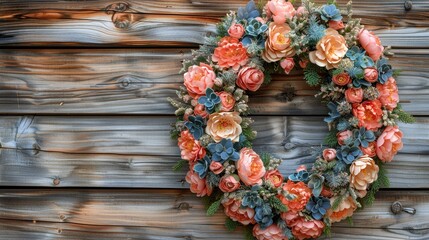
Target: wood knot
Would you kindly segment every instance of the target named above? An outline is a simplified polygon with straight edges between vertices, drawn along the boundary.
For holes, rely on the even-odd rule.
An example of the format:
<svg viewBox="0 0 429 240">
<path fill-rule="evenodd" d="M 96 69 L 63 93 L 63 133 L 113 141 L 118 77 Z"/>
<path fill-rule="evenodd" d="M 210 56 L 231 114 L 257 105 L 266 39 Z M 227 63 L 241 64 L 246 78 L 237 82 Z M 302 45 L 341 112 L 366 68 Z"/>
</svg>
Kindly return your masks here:
<svg viewBox="0 0 429 240">
<path fill-rule="evenodd" d="M 118 2 L 120 3 L 116 3 L 108 5 L 104 10 L 107 14 L 114 14 L 116 12 L 123 12 L 127 11 L 130 7 L 128 3 L 122 2 Z"/>
<path fill-rule="evenodd" d="M 406 0 L 404 3 L 404 8 L 406 11 L 410 11 L 412 8 L 413 3 L 412 2 L 411 0 Z"/>
<path fill-rule="evenodd" d="M 275 98 L 279 101 L 284 102 L 288 102 L 292 101 L 295 95 L 295 89 L 292 87 L 285 87 L 283 92 L 279 94 L 277 94 Z"/>
<path fill-rule="evenodd" d="M 178 211 L 179 210 L 189 210 L 190 208 L 190 207 L 189 203 L 185 202 L 183 202 L 181 203 L 177 206 Z"/>
<path fill-rule="evenodd" d="M 116 13 L 112 15 L 112 21 L 114 24 L 116 28 L 122 29 L 126 29 L 130 27 L 133 20 L 133 14 L 127 13 Z"/>
<path fill-rule="evenodd" d="M 295 148 L 295 144 L 293 143 L 289 143 L 291 142 L 287 143 L 284 145 L 285 150 L 290 150 L 294 148 Z"/>
<path fill-rule="evenodd" d="M 61 181 L 59 177 L 55 177 L 53 180 L 53 183 L 55 186 L 59 185 Z"/>
</svg>

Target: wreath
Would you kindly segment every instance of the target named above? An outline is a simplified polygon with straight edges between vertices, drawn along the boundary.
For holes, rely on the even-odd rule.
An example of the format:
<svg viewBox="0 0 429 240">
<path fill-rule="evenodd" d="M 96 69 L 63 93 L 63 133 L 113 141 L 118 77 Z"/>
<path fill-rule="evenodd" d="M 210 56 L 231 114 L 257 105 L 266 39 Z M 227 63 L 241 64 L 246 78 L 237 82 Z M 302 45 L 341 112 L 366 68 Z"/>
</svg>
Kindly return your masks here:
<svg viewBox="0 0 429 240">
<path fill-rule="evenodd" d="M 177 170 L 189 164 L 186 180 L 190 185 L 190 190 L 199 197 L 206 197 L 209 203 L 207 213 L 212 216 L 222 204 L 227 217 L 225 225 L 231 231 L 239 225 L 246 225 L 248 239 L 269 240 L 318 238 L 322 233 L 329 234 L 332 223 L 351 217 L 356 210 L 372 203 L 377 190 L 390 184 L 383 165 L 391 161 L 403 145 L 401 141 L 403 134 L 398 127 L 398 120 L 407 123 L 413 122 L 413 118 L 401 109 L 395 77 L 397 73 L 388 62 L 389 48 L 384 48 L 376 35 L 362 27 L 359 19 L 352 19 L 351 1 L 342 12 L 333 0 L 324 5 L 317 6 L 309 0 L 303 0 L 302 5 L 296 9 L 291 3 L 284 0 L 272 0 L 265 3 L 250 2 L 236 12 L 231 11 L 218 23 L 215 36 L 208 36 L 198 50 L 192 52 L 192 59 L 183 61 L 184 85 L 177 91 L 178 99 L 168 99 L 176 109 L 177 120 L 173 125 L 171 133 L 173 138 L 177 139 L 182 159 L 173 168 Z M 326 103 L 329 110 L 328 116 L 323 120 L 329 125 L 329 133 L 321 147 L 316 153 L 315 161 L 311 169 L 301 165 L 292 175 L 284 176 L 277 170 L 282 161 L 266 153 L 259 155 L 251 148 L 257 133 L 251 128 L 252 119 L 248 117 L 249 109 L 247 91 L 256 92 L 262 85 L 270 82 L 272 74 L 287 74 L 298 65 L 303 69 L 305 81 L 311 86 L 320 86 L 320 91 L 316 96 Z"/>
</svg>

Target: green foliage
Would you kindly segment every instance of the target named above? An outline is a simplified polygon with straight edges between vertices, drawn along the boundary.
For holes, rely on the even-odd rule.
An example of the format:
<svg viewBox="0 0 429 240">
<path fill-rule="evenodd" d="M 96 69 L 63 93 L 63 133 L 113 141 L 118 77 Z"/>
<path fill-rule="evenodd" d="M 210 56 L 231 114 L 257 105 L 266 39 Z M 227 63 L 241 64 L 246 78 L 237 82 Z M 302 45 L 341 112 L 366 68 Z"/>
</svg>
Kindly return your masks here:
<svg viewBox="0 0 429 240">
<path fill-rule="evenodd" d="M 398 104 L 397 108 L 393 110 L 393 114 L 399 115 L 398 116 L 398 121 L 400 121 L 404 123 L 410 124 L 415 123 L 416 120 L 415 119 L 412 115 L 408 113 L 403 110 L 401 105 Z"/>
<path fill-rule="evenodd" d="M 328 145 L 330 147 L 334 147 L 338 144 L 337 139 L 337 135 L 336 137 L 337 131 L 334 129 L 333 129 L 325 136 L 324 140 L 324 144 Z"/>
<path fill-rule="evenodd" d="M 328 238 L 332 237 L 331 236 L 331 226 L 325 225 L 325 227 L 323 231 L 323 235 Z"/>
<path fill-rule="evenodd" d="M 180 160 L 172 167 L 173 171 L 178 171 L 182 170 L 184 166 L 189 162 L 187 161 L 182 159 Z"/>
<path fill-rule="evenodd" d="M 393 75 L 391 75 L 395 78 L 399 76 L 402 71 L 397 69 L 396 69 L 393 71 Z"/>
<path fill-rule="evenodd" d="M 346 218 L 349 225 L 349 226 L 353 226 L 354 225 L 352 217 L 351 218 L 350 216 Z"/>
<path fill-rule="evenodd" d="M 322 25 L 319 24 L 317 20 L 317 17 L 313 15 L 313 16 L 310 17 L 309 22 L 308 34 L 306 37 L 309 45 L 314 46 L 318 43 L 318 42 L 325 34 L 325 32 L 326 28 Z"/>
<path fill-rule="evenodd" d="M 256 138 L 256 134 L 251 127 L 246 127 L 248 128 L 243 128 L 242 130 L 242 134 L 245 136 L 248 141 L 252 141 Z"/>
<path fill-rule="evenodd" d="M 207 210 L 207 215 L 210 216 L 214 215 L 216 213 L 219 208 L 221 203 L 221 199 L 218 200 L 212 203 L 208 209 Z"/>
<path fill-rule="evenodd" d="M 260 157 L 261 157 L 261 159 L 263 162 L 265 168 L 267 168 L 269 166 L 271 158 L 270 154 L 266 153 L 262 153 Z"/>
<path fill-rule="evenodd" d="M 288 210 L 287 206 L 282 203 L 280 199 L 279 199 L 275 196 L 273 196 L 269 198 L 269 202 L 272 207 L 273 208 L 280 212 L 287 212 Z"/>
<path fill-rule="evenodd" d="M 180 135 L 180 131 L 175 128 L 174 128 L 170 130 L 170 136 L 172 140 L 176 140 L 178 139 Z"/>
<path fill-rule="evenodd" d="M 345 197 L 345 195 L 339 195 L 334 201 L 332 204 L 331 208 L 334 210 L 336 210 L 344 199 Z"/>
<path fill-rule="evenodd" d="M 244 231 L 245 240 L 256 240 L 256 239 L 253 235 L 253 230 L 252 225 L 250 225 L 246 227 Z"/>
<path fill-rule="evenodd" d="M 233 231 L 237 228 L 239 224 L 237 223 L 239 222 L 234 221 L 230 218 L 228 217 L 225 222 L 225 226 L 227 229 L 227 230 L 232 232 Z"/>
<path fill-rule="evenodd" d="M 318 70 L 319 72 L 320 67 L 312 63 L 308 63 L 307 67 L 304 70 L 304 77 L 307 82 L 310 86 L 314 86 L 318 85 L 321 81 L 321 75 L 320 77 Z"/>
<path fill-rule="evenodd" d="M 379 168 L 378 179 L 374 182 L 371 185 L 368 191 L 366 196 L 360 200 L 360 202 L 363 207 L 370 206 L 372 205 L 375 199 L 375 195 L 377 191 L 381 188 L 385 188 L 389 187 L 390 184 L 389 179 L 387 176 L 387 171 L 384 166 L 383 162 L 376 158 L 374 158 L 375 161 Z"/>
</svg>

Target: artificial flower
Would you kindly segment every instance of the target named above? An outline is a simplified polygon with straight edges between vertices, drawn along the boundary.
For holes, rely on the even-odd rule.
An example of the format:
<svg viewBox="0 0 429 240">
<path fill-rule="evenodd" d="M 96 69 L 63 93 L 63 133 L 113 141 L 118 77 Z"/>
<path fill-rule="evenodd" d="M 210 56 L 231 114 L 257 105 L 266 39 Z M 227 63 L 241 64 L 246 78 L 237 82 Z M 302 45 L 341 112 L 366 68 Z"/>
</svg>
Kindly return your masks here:
<svg viewBox="0 0 429 240">
<path fill-rule="evenodd" d="M 289 74 L 292 69 L 294 68 L 295 64 L 294 59 L 292 58 L 286 58 L 280 61 L 280 65 L 283 69 L 286 74 Z"/>
<path fill-rule="evenodd" d="M 352 110 L 353 114 L 358 120 L 358 126 L 360 127 L 364 127 L 368 130 L 376 131 L 377 130 L 382 126 L 382 121 L 383 112 L 381 108 L 381 102 L 378 100 L 368 100 L 359 104 L 357 103 L 353 104 L 353 108 Z"/>
<path fill-rule="evenodd" d="M 399 130 L 398 126 L 387 126 L 377 140 L 377 144 L 376 151 L 378 158 L 384 162 L 388 162 L 392 161 L 394 156 L 396 155 L 398 151 L 402 149 L 403 145 L 402 141 L 403 133 Z"/>
<path fill-rule="evenodd" d="M 242 132 L 241 124 L 242 120 L 238 112 L 219 112 L 215 113 L 209 115 L 209 118 L 207 122 L 206 133 L 212 137 L 215 142 L 219 142 L 223 139 L 229 139 L 233 142 L 239 142 L 239 137 Z"/>
<path fill-rule="evenodd" d="M 254 209 L 247 207 L 243 208 L 241 202 L 241 200 L 237 199 L 228 198 L 222 201 L 222 206 L 223 204 L 225 214 L 233 220 L 239 222 L 244 225 L 254 224 L 255 222 L 254 217 L 255 213 Z"/>
<path fill-rule="evenodd" d="M 383 84 L 377 83 L 376 87 L 379 93 L 379 97 L 378 99 L 386 109 L 390 110 L 390 111 L 396 108 L 399 101 L 399 97 L 398 90 L 395 79 L 391 77 Z"/>
<path fill-rule="evenodd" d="M 291 3 L 284 0 L 271 0 L 266 3 L 265 8 L 266 13 L 268 18 L 272 17 L 275 23 L 278 24 L 283 24 L 287 21 L 285 20 L 293 18 L 296 13 L 296 11 Z"/>
<path fill-rule="evenodd" d="M 300 240 L 311 238 L 315 238 L 319 237 L 322 233 L 325 226 L 323 221 L 311 219 L 307 219 L 304 217 L 299 215 L 298 212 L 293 211 L 289 211 L 281 214 L 281 218 L 284 220 L 291 229 L 294 237 Z"/>
<path fill-rule="evenodd" d="M 352 131 L 349 130 L 345 130 L 345 131 L 338 132 L 336 136 L 337 136 L 337 141 L 339 145 L 345 145 L 349 138 L 351 138 L 353 135 Z"/>
<path fill-rule="evenodd" d="M 211 186 L 210 185 L 206 183 L 206 179 L 201 179 L 197 173 L 191 170 L 187 173 L 185 180 L 190 184 L 190 188 L 191 192 L 196 194 L 198 197 L 209 196 L 210 196 L 213 190 Z"/>
<path fill-rule="evenodd" d="M 228 30 L 228 34 L 232 37 L 239 39 L 243 36 L 245 30 L 244 29 L 243 25 L 239 24 L 232 24 Z"/>
<path fill-rule="evenodd" d="M 328 148 L 324 149 L 322 153 L 323 159 L 329 162 L 330 161 L 334 160 L 336 157 L 336 150 L 332 148 Z"/>
<path fill-rule="evenodd" d="M 205 95 L 207 87 L 208 89 L 213 87 L 216 76 L 211 66 L 201 62 L 199 66 L 195 65 L 189 67 L 187 72 L 184 75 L 184 83 L 190 96 L 196 98 L 200 96 Z"/>
<path fill-rule="evenodd" d="M 262 184 L 262 178 L 266 172 L 264 165 L 259 155 L 249 148 L 243 148 L 240 152 L 240 159 L 236 162 L 236 166 L 238 174 L 245 185 L 249 186 L 258 185 Z"/>
<path fill-rule="evenodd" d="M 374 141 L 369 143 L 368 142 L 368 147 L 364 147 L 360 146 L 360 148 L 364 155 L 366 155 L 370 157 L 371 157 L 371 158 L 376 156 L 376 141 Z"/>
<path fill-rule="evenodd" d="M 180 132 L 180 136 L 178 139 L 178 145 L 181 151 L 181 158 L 185 160 L 191 161 L 195 161 L 199 159 L 201 159 L 206 155 L 206 151 L 204 147 L 200 145 L 199 141 L 195 140 L 191 133 L 187 130 Z"/>
<path fill-rule="evenodd" d="M 246 48 L 241 44 L 237 38 L 227 37 L 223 37 L 220 41 L 217 48 L 215 48 L 214 53 L 212 57 L 212 60 L 217 63 L 220 67 L 225 69 L 230 68 L 237 70 L 242 66 L 244 66 L 248 61 L 248 57 Z"/>
<path fill-rule="evenodd" d="M 236 102 L 234 98 L 230 93 L 226 92 L 220 92 L 218 94 L 220 98 L 222 107 L 221 106 L 221 111 L 225 112 L 227 111 L 231 111 L 234 107 Z"/>
<path fill-rule="evenodd" d="M 265 177 L 264 175 L 264 180 L 270 184 L 272 186 L 276 188 L 280 187 L 283 182 L 284 179 L 282 175 L 279 171 L 278 169 L 274 170 L 267 171 Z"/>
<path fill-rule="evenodd" d="M 350 83 L 351 83 L 351 78 L 349 74 L 345 73 L 342 73 L 335 75 L 332 77 L 332 81 L 337 85 L 340 86 L 344 86 Z"/>
<path fill-rule="evenodd" d="M 344 219 L 353 215 L 353 213 L 357 208 L 357 206 L 354 199 L 350 196 L 344 198 L 336 209 L 331 208 L 327 211 L 327 215 L 331 222 L 331 223 L 338 222 Z M 338 197 L 334 197 L 330 199 L 332 205 Z"/>
<path fill-rule="evenodd" d="M 376 82 L 378 78 L 378 70 L 376 68 L 372 67 L 368 67 L 364 69 L 364 79 L 369 82 L 372 83 Z"/>
<path fill-rule="evenodd" d="M 339 20 L 339 21 L 330 20 L 328 23 L 329 28 L 331 28 L 337 30 L 337 31 L 343 29 L 345 27 L 343 21 Z"/>
<path fill-rule="evenodd" d="M 351 164 L 350 169 L 350 186 L 357 190 L 365 193 L 362 195 L 366 195 L 367 186 L 377 180 L 379 169 L 378 165 L 374 161 L 374 160 L 366 155 L 365 155 L 358 158 Z"/>
<path fill-rule="evenodd" d="M 365 29 L 361 29 L 361 30 L 358 35 L 359 42 L 369 56 L 375 61 L 377 61 L 381 56 L 384 50 L 384 48 L 381 44 L 380 38 L 373 33 Z"/>
<path fill-rule="evenodd" d="M 326 35 L 317 43 L 315 51 L 310 52 L 309 57 L 310 61 L 315 64 L 321 67 L 325 67 L 329 70 L 333 68 L 338 68 L 339 64 L 347 52 L 348 49 L 346 43 L 345 38 L 341 35 L 334 29 L 328 28 L 326 31 Z"/>
<path fill-rule="evenodd" d="M 219 162 L 213 161 L 210 163 L 210 167 L 209 167 L 212 172 L 216 174 L 221 174 L 219 173 L 223 172 L 224 168 L 223 164 Z"/>
<path fill-rule="evenodd" d="M 350 103 L 361 103 L 363 100 L 363 89 L 361 88 L 349 88 L 345 91 L 344 95 L 345 94 L 346 101 Z"/>
<path fill-rule="evenodd" d="M 265 42 L 265 48 L 263 52 L 261 57 L 267 62 L 274 62 L 278 61 L 283 58 L 293 57 L 295 53 L 291 45 L 291 40 L 288 35 L 292 29 L 286 24 L 277 24 L 273 22 L 269 24 L 268 36 Z"/>
<path fill-rule="evenodd" d="M 258 90 L 264 81 L 264 74 L 260 69 L 248 67 L 245 67 L 241 68 L 237 76 L 236 84 L 241 88 L 244 90 L 254 91 Z"/>
<path fill-rule="evenodd" d="M 289 211 L 301 211 L 306 205 L 312 194 L 311 195 L 311 190 L 304 182 L 300 182 L 294 183 L 293 181 L 289 180 L 283 186 L 283 190 L 287 192 L 296 196 L 293 200 L 288 200 L 285 196 L 281 195 L 277 195 L 282 202 L 284 204 L 288 207 Z"/>
<path fill-rule="evenodd" d="M 276 225 L 278 224 L 273 224 L 266 228 L 260 228 L 262 227 L 258 224 L 256 224 L 253 228 L 253 234 L 256 238 L 258 240 L 288 240 L 288 238 L 284 235 L 282 230 Z"/>
<path fill-rule="evenodd" d="M 220 180 L 219 185 L 219 189 L 224 192 L 232 192 L 236 190 L 240 187 L 240 181 L 238 180 L 238 176 L 228 175 L 224 175 Z"/>
</svg>

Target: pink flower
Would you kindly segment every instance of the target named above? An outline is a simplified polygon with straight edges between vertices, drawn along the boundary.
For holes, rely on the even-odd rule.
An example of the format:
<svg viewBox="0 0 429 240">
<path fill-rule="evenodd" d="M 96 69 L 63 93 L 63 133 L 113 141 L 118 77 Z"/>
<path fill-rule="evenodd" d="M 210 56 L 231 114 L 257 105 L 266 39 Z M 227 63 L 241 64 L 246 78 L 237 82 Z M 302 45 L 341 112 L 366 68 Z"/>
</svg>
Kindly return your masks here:
<svg viewBox="0 0 429 240">
<path fill-rule="evenodd" d="M 300 6 L 299 6 L 296 11 L 296 15 L 299 16 L 301 16 L 307 12 L 305 8 L 306 7 Z"/>
<path fill-rule="evenodd" d="M 334 30 L 339 30 L 344 28 L 344 25 L 342 21 L 340 20 L 341 21 L 336 21 L 330 20 L 328 24 L 329 24 L 329 28 L 336 29 Z"/>
<path fill-rule="evenodd" d="M 395 78 L 391 77 L 383 84 L 377 83 L 376 87 L 380 94 L 378 98 L 384 107 L 389 110 L 392 110 L 397 107 L 397 104 L 399 101 L 398 89 L 396 83 Z"/>
<path fill-rule="evenodd" d="M 201 179 L 197 173 L 191 170 L 187 173 L 185 180 L 190 184 L 190 189 L 192 193 L 195 193 L 198 197 L 202 197 L 206 195 L 209 196 L 211 195 L 213 189 L 207 184 L 206 183 L 206 179 Z"/>
<path fill-rule="evenodd" d="M 376 155 L 376 142 L 374 141 L 372 142 L 370 142 L 367 148 L 365 148 L 361 146 L 360 148 L 364 155 L 368 155 L 370 157 L 375 157 Z"/>
<path fill-rule="evenodd" d="M 221 111 L 226 112 L 231 111 L 234 107 L 236 102 L 234 98 L 230 93 L 226 92 L 220 92 L 218 94 L 221 100 L 221 104 L 222 106 Z"/>
<path fill-rule="evenodd" d="M 278 224 L 273 224 L 268 227 L 262 230 L 259 224 L 256 224 L 253 228 L 253 235 L 259 240 L 288 240 L 287 236 L 284 235 L 282 230 L 276 225 Z"/>
<path fill-rule="evenodd" d="M 199 141 L 195 140 L 191 133 L 187 130 L 181 132 L 180 136 L 178 139 L 178 145 L 181 151 L 181 158 L 185 160 L 192 161 L 198 161 L 196 160 L 201 159 L 206 155 L 206 151 L 205 148 L 200 145 Z"/>
<path fill-rule="evenodd" d="M 288 180 L 286 184 L 283 185 L 283 190 L 287 192 L 296 196 L 293 200 L 289 200 L 285 197 L 282 195 L 278 195 L 278 197 L 282 202 L 284 204 L 288 207 L 289 211 L 301 211 L 306 205 L 312 194 L 310 188 L 303 182 L 299 182 L 295 183 L 289 180 Z"/>
<path fill-rule="evenodd" d="M 228 68 L 232 67 L 235 70 L 239 70 L 240 66 L 244 66 L 248 61 L 248 57 L 246 48 L 241 44 L 237 38 L 229 37 L 225 37 L 220 40 L 217 48 L 215 48 L 214 53 L 211 59 L 218 64 L 222 68 Z"/>
<path fill-rule="evenodd" d="M 209 167 L 212 172 L 216 174 L 220 174 L 224 169 L 223 165 L 219 162 L 213 161 L 210 163 L 210 167 Z"/>
<path fill-rule="evenodd" d="M 275 23 L 278 24 L 282 24 L 286 22 L 286 19 L 290 19 L 294 16 L 296 12 L 293 6 L 290 2 L 286 2 L 285 0 L 270 0 L 265 6 L 265 8 L 268 18 L 272 17 Z"/>
<path fill-rule="evenodd" d="M 239 24 L 232 24 L 228 30 L 228 34 L 232 37 L 239 39 L 243 36 L 245 30 L 244 29 L 243 25 Z"/>
<path fill-rule="evenodd" d="M 399 130 L 398 126 L 387 126 L 377 140 L 377 147 L 376 151 L 378 158 L 384 162 L 390 162 L 397 153 L 398 151 L 402 149 L 403 145 L 402 141 L 403 133 Z"/>
<path fill-rule="evenodd" d="M 201 104 L 197 104 L 194 108 L 194 115 L 198 115 L 202 117 L 203 118 L 207 118 L 208 114 L 209 115 L 207 111 L 205 110 L 205 106 Z"/>
<path fill-rule="evenodd" d="M 376 82 L 378 78 L 378 70 L 376 68 L 372 67 L 367 67 L 369 68 L 365 68 L 364 73 L 364 79 L 369 82 L 372 83 Z"/>
<path fill-rule="evenodd" d="M 236 190 L 240 187 L 240 183 L 238 179 L 238 176 L 229 175 L 225 175 L 220 179 L 219 188 L 221 191 L 226 192 L 232 192 Z"/>
<path fill-rule="evenodd" d="M 281 214 L 281 217 L 287 224 L 292 229 L 292 233 L 294 237 L 300 240 L 307 239 L 311 238 L 311 239 L 319 237 L 322 233 L 325 226 L 323 222 L 318 220 L 310 219 L 307 220 L 305 217 L 301 216 L 296 212 L 290 211 Z"/>
<path fill-rule="evenodd" d="M 201 62 L 199 66 L 195 65 L 189 67 L 187 72 L 184 75 L 184 84 L 186 87 L 190 96 L 196 98 L 205 94 L 207 88 L 212 88 L 214 84 L 214 80 L 216 76 L 211 66 L 210 66 Z"/>
<path fill-rule="evenodd" d="M 300 67 L 304 69 L 305 69 L 309 61 L 307 60 L 300 60 L 299 63 Z"/>
<path fill-rule="evenodd" d="M 237 199 L 232 199 L 228 198 L 228 199 L 222 201 L 222 205 L 224 206 L 224 210 L 225 214 L 233 220 L 239 222 L 244 225 L 254 224 L 255 222 L 254 217 L 255 213 L 253 209 L 251 208 L 242 208 L 241 205 L 241 200 Z"/>
<path fill-rule="evenodd" d="M 301 165 L 297 167 L 299 168 L 296 169 L 296 173 L 297 172 L 303 171 L 308 169 L 307 168 L 305 165 Z"/>
<path fill-rule="evenodd" d="M 262 184 L 262 178 L 266 172 L 264 165 L 259 155 L 255 153 L 252 149 L 248 148 L 243 148 L 240 152 L 240 159 L 236 163 L 237 171 L 240 178 L 247 186 L 258 185 Z"/>
<path fill-rule="evenodd" d="M 375 131 L 382 126 L 382 117 L 383 113 L 381 107 L 381 102 L 378 100 L 367 100 L 369 101 L 365 101 L 360 104 L 356 103 L 353 104 L 353 108 L 352 110 L 353 114 L 358 120 L 358 126 L 360 127 L 364 127 L 368 130 Z"/>
<path fill-rule="evenodd" d="M 352 131 L 348 130 L 347 130 L 345 131 L 344 131 L 337 133 L 337 140 L 339 145 L 345 145 L 346 140 L 350 138 L 353 134 Z"/>
<path fill-rule="evenodd" d="M 270 183 L 273 187 L 277 188 L 280 187 L 284 180 L 284 179 L 281 173 L 276 169 L 277 170 L 272 170 L 267 172 L 264 178 L 266 182 Z"/>
<path fill-rule="evenodd" d="M 328 148 L 323 150 L 323 159 L 329 162 L 330 161 L 334 160 L 336 157 L 336 150 L 332 148 Z"/>
<path fill-rule="evenodd" d="M 286 74 L 289 74 L 292 69 L 294 68 L 295 64 L 294 59 L 292 58 L 286 58 L 282 60 L 281 59 L 280 65 L 284 70 Z"/>
<path fill-rule="evenodd" d="M 365 29 L 363 29 L 359 32 L 358 37 L 359 41 L 362 46 L 365 50 L 368 55 L 375 61 L 377 61 L 381 56 L 383 52 L 384 48 L 381 44 L 381 42 L 378 36 L 374 35 L 374 33 L 369 31 Z"/>
<path fill-rule="evenodd" d="M 236 84 L 241 88 L 245 90 L 255 91 L 258 90 L 264 81 L 264 74 L 260 69 L 248 67 L 243 67 L 239 72 L 237 77 Z"/>
<path fill-rule="evenodd" d="M 351 83 L 352 80 L 349 74 L 345 73 L 341 73 L 332 77 L 332 81 L 337 85 L 342 86 L 344 86 L 350 83 Z"/>
<path fill-rule="evenodd" d="M 347 102 L 352 103 L 361 103 L 363 100 L 363 89 L 361 88 L 350 88 L 345 91 L 345 97 L 347 101 Z"/>
</svg>

